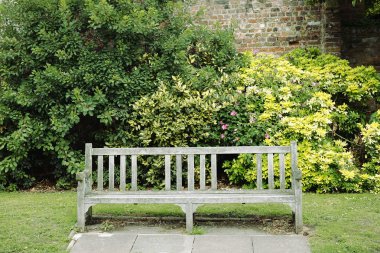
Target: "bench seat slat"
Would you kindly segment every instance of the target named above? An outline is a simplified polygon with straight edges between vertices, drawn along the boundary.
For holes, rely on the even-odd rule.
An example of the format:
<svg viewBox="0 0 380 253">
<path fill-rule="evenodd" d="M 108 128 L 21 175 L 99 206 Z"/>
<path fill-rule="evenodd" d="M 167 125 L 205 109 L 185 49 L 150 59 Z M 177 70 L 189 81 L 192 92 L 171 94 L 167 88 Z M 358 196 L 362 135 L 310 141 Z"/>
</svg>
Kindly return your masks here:
<svg viewBox="0 0 380 253">
<path fill-rule="evenodd" d="M 109 203 L 123 203 L 127 204 L 131 203 L 157 203 L 184 204 L 190 202 L 194 204 L 219 203 L 294 203 L 295 197 L 291 193 L 285 194 L 238 194 L 240 193 L 232 194 L 210 194 L 212 193 L 204 194 L 200 194 L 195 192 L 191 194 L 152 194 L 150 193 L 130 195 L 126 194 L 122 195 L 107 194 L 97 195 L 88 195 L 85 201 L 86 204 Z"/>
<path fill-rule="evenodd" d="M 205 154 L 203 155 L 212 154 L 252 154 L 259 153 L 257 154 L 276 153 L 290 153 L 290 146 L 236 146 L 234 147 L 171 147 L 149 148 L 92 148 L 93 155 L 165 155 L 169 154 L 172 155 Z"/>
<path fill-rule="evenodd" d="M 237 194 L 249 194 L 253 195 L 260 194 L 270 194 L 268 195 L 275 194 L 273 195 L 279 194 L 283 194 L 287 195 L 289 194 L 294 195 L 294 191 L 291 189 L 287 189 L 283 190 L 279 189 L 267 190 L 269 189 L 257 190 L 233 189 L 223 189 L 213 190 L 209 189 L 204 191 L 202 190 L 186 191 L 188 190 L 176 191 L 152 190 L 128 191 L 123 192 L 117 191 L 93 191 L 86 196 L 116 195 L 114 196 L 125 195 L 143 195 L 147 194 L 152 195 L 183 195 L 202 194 L 206 195 L 211 194 L 228 194 L 232 195 Z"/>
</svg>

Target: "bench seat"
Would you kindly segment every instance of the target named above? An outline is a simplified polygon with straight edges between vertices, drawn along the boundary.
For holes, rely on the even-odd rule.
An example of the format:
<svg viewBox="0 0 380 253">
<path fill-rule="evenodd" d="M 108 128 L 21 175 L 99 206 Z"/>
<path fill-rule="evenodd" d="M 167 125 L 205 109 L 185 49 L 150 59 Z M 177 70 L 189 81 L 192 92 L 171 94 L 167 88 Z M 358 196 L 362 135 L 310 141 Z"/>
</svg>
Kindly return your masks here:
<svg viewBox="0 0 380 253">
<path fill-rule="evenodd" d="M 139 204 L 150 203 L 173 204 L 186 204 L 190 202 L 194 204 L 231 203 L 294 203 L 295 201 L 294 194 L 290 191 L 267 192 L 265 191 L 214 191 L 206 192 L 208 191 L 190 192 L 186 191 L 170 192 L 142 191 L 130 193 L 114 192 L 101 192 L 97 193 L 95 192 L 87 195 L 85 201 L 86 204 L 111 204 L 115 203 L 120 204 L 131 204 L 135 203 Z"/>
</svg>

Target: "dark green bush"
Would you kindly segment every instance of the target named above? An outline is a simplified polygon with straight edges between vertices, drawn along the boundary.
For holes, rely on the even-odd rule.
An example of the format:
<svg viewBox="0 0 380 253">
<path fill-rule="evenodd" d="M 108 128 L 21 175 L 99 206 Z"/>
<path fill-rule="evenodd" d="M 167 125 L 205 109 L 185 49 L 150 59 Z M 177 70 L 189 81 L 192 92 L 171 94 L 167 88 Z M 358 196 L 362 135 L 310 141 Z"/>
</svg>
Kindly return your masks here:
<svg viewBox="0 0 380 253">
<path fill-rule="evenodd" d="M 137 146 L 144 145 L 138 140 L 130 139 L 125 134 L 129 129 L 133 104 L 143 96 L 153 94 L 163 81 L 170 88 L 173 82 L 172 76 L 180 76 L 195 89 L 204 91 L 223 75 L 237 68 L 237 54 L 234 47 L 232 31 L 210 30 L 198 25 L 194 25 L 188 11 L 180 1 L 160 0 L 137 1 L 73 0 L 38 0 L 34 1 L 22 0 L 3 0 L 0 6 L 0 184 L 2 188 L 28 187 L 33 180 L 49 167 L 51 177 L 60 178 L 59 185 L 65 185 L 73 179 L 73 175 L 83 167 L 83 148 L 85 142 L 91 142 L 98 147 L 110 142 L 125 146 Z M 45 159 L 46 163 L 42 168 L 32 160 L 32 154 L 38 154 L 39 159 Z M 54 166 L 47 161 L 57 161 Z"/>
</svg>

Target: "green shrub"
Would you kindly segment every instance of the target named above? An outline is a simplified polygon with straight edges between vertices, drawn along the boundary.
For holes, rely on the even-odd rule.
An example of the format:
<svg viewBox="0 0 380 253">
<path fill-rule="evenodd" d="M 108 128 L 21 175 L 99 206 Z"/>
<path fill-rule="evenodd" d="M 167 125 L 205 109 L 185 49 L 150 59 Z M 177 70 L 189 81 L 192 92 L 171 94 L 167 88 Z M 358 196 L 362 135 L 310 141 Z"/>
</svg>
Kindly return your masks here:
<svg viewBox="0 0 380 253">
<path fill-rule="evenodd" d="M 31 160 L 32 154 L 38 154 L 39 159 L 44 158 L 52 175 L 59 179 L 58 185 L 62 187 L 73 181 L 75 173 L 83 168 L 83 150 L 85 142 L 91 142 L 98 147 L 110 143 L 135 146 L 143 145 L 138 138 L 135 143 L 125 137 L 125 133 L 129 131 L 130 115 L 133 111 L 132 105 L 142 97 L 152 95 L 163 81 L 169 88 L 174 82 L 171 76 L 180 76 L 196 90 L 204 92 L 225 74 L 237 68 L 238 57 L 234 47 L 232 30 L 212 30 L 194 24 L 186 6 L 182 2 L 166 0 L 134 1 L 77 0 L 38 0 L 34 1 L 22 0 L 3 0 L 0 5 L 0 181 L 1 188 L 28 187 L 33 177 L 41 174 L 41 168 Z M 48 164 L 53 159 L 55 166 Z"/>
<path fill-rule="evenodd" d="M 128 121 L 130 128 L 125 134 L 125 138 L 133 143 L 137 143 L 145 147 L 174 147 L 201 146 L 210 145 L 212 141 L 210 129 L 218 123 L 212 118 L 222 107 L 220 100 L 215 90 L 211 89 L 201 92 L 191 89 L 178 78 L 174 78 L 176 84 L 172 87 L 162 84 L 155 93 L 148 96 L 144 96 L 133 104 L 133 110 Z M 149 185 L 161 185 L 164 173 L 164 162 L 163 157 L 155 158 L 142 158 L 139 162 L 141 172 Z M 113 142 L 108 145 L 115 146 L 125 145 L 122 143 Z M 144 173 L 143 166 L 147 169 Z"/>
<path fill-rule="evenodd" d="M 380 111 L 376 111 L 378 112 L 374 113 L 370 123 L 366 124 L 365 127 L 360 126 L 362 131 L 361 133 L 363 137 L 363 141 L 365 146 L 366 156 L 366 161 L 363 165 L 362 172 L 364 173 L 359 177 L 364 180 L 366 185 L 377 185 L 373 191 L 380 192 Z"/>
<path fill-rule="evenodd" d="M 291 140 L 297 140 L 299 151 L 299 167 L 303 172 L 303 183 L 305 191 L 329 192 L 336 191 L 359 192 L 365 190 L 372 190 L 378 187 L 378 181 L 365 178 L 377 178 L 378 170 L 369 172 L 366 168 L 360 169 L 360 165 L 354 157 L 346 140 L 343 136 L 359 136 L 358 126 L 350 132 L 342 126 L 349 120 L 354 124 L 361 122 L 356 118 L 349 118 L 356 109 L 349 106 L 350 102 L 360 102 L 364 108 L 368 99 L 373 99 L 378 95 L 380 86 L 379 78 L 372 68 L 352 68 L 348 66 L 346 61 L 339 60 L 335 56 L 323 55 L 312 49 L 303 51 L 297 50 L 282 58 L 264 55 L 250 55 L 250 62 L 249 66 L 240 70 L 238 76 L 230 85 L 235 85 L 234 102 L 219 113 L 218 118 L 220 125 L 217 130 L 220 135 L 220 143 L 227 145 L 256 145 L 260 144 L 273 145 L 289 145 Z M 239 184 L 254 186 L 256 178 L 255 171 L 255 161 L 250 156 L 242 155 L 233 161 L 225 162 L 224 167 L 231 182 Z M 358 92 L 354 92 L 347 87 L 357 87 Z M 360 111 L 359 118 L 364 119 L 364 115 Z M 262 177 L 267 178 L 265 169 Z M 314 68 L 318 63 L 321 68 Z M 340 101 L 336 101 L 336 97 L 340 97 Z"/>
</svg>

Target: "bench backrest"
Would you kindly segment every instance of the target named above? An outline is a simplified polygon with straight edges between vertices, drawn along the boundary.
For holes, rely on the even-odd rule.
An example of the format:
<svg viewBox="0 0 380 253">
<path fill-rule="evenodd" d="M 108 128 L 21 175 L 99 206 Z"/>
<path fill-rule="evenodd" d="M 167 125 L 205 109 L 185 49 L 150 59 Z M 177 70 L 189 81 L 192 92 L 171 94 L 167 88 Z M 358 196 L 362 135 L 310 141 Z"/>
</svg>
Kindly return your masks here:
<svg viewBox="0 0 380 253">
<path fill-rule="evenodd" d="M 263 190 L 263 154 L 267 156 L 267 160 L 268 180 L 267 184 L 269 190 L 275 190 L 275 181 L 274 170 L 279 169 L 279 190 L 286 190 L 285 155 L 290 153 L 291 165 L 292 189 L 294 184 L 294 173 L 297 169 L 297 143 L 292 141 L 290 146 L 251 146 L 229 147 L 172 147 L 150 148 L 92 148 L 92 144 L 86 144 L 85 168 L 91 175 L 93 164 L 93 156 L 97 164 L 97 191 L 103 191 L 104 167 L 104 156 L 108 157 L 108 167 L 109 185 L 108 190 L 115 191 L 115 161 L 120 169 L 120 180 L 119 187 L 120 191 L 126 191 L 126 170 L 127 158 L 130 162 L 131 184 L 130 191 L 138 191 L 137 169 L 138 171 L 137 156 L 165 156 L 165 190 L 172 190 L 171 181 L 171 157 L 175 155 L 176 187 L 177 190 L 183 190 L 182 173 L 183 156 L 187 156 L 187 190 L 189 191 L 209 189 L 206 186 L 206 160 L 210 161 L 211 165 L 211 190 L 217 190 L 217 155 L 236 154 L 256 154 L 256 172 L 257 180 L 256 185 L 258 190 Z M 199 155 L 200 172 L 199 189 L 196 189 L 194 173 L 194 158 Z M 278 156 L 279 168 L 274 168 L 274 161 Z"/>
</svg>

